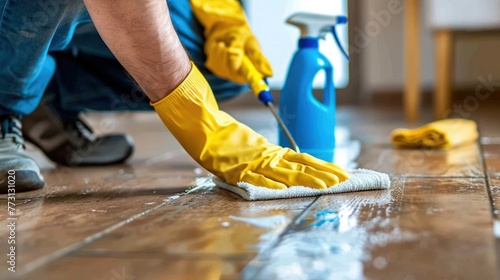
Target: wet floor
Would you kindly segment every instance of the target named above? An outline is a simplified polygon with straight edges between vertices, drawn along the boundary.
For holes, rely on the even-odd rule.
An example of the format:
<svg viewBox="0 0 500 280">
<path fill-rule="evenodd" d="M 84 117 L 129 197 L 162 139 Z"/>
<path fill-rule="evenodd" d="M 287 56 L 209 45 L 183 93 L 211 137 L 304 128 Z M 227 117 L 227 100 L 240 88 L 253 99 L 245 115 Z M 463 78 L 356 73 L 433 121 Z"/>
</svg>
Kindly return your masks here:
<svg viewBox="0 0 500 280">
<path fill-rule="evenodd" d="M 249 202 L 219 188 L 194 188 L 196 179 L 210 175 L 187 156 L 153 113 L 94 114 L 88 117 L 98 132 L 127 131 L 135 138 L 136 154 L 126 164 L 95 168 L 66 168 L 54 166 L 32 147 L 27 147 L 43 167 L 47 185 L 42 191 L 16 194 L 16 273 L 8 271 L 9 244 L 4 242 L 9 234 L 6 196 L 0 196 L 0 237 L 0 279 L 95 279 L 118 280 L 153 279 L 461 279 L 497 279 L 499 264 L 498 256 L 500 224 L 494 225 L 497 218 L 496 206 L 500 201 L 500 133 L 492 119 L 498 117 L 496 108 L 475 113 L 482 132 L 481 143 L 468 145 L 448 151 L 394 150 L 390 145 L 388 134 L 396 127 L 406 126 L 399 111 L 353 108 L 339 109 L 338 118 L 336 162 L 347 167 L 368 168 L 388 173 L 392 181 L 391 189 L 293 199 Z M 233 115 L 275 142 L 276 123 L 265 109 L 228 108 Z"/>
</svg>

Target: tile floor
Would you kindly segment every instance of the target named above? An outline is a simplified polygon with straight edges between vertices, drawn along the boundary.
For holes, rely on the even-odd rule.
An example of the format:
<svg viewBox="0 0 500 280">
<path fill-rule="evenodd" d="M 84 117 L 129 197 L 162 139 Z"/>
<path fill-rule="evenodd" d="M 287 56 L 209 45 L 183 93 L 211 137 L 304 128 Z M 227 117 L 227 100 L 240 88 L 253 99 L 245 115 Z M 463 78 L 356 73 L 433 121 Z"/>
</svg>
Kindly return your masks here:
<svg viewBox="0 0 500 280">
<path fill-rule="evenodd" d="M 7 270 L 8 245 L 3 238 L 8 236 L 6 195 L 0 196 L 0 260 L 0 279 L 96 279 L 119 280 L 155 279 L 412 279 L 498 279 L 500 244 L 495 237 L 496 206 L 500 201 L 500 131 L 497 124 L 498 112 L 495 106 L 485 106 L 470 116 L 479 122 L 482 135 L 481 143 L 468 145 L 448 151 L 396 150 L 391 147 L 388 136 L 392 129 L 405 126 L 400 110 L 365 108 L 340 108 L 338 115 L 338 130 L 339 147 L 337 161 L 345 165 L 373 169 L 391 174 L 392 186 L 390 190 L 363 192 L 284 200 L 247 202 L 222 189 L 200 189 L 189 193 L 183 192 L 194 185 L 194 179 L 209 175 L 187 156 L 153 113 L 91 114 L 89 119 L 98 133 L 126 131 L 135 138 L 136 154 L 126 164 L 95 168 L 57 168 L 32 147 L 28 147 L 43 168 L 47 186 L 36 192 L 16 194 L 17 223 L 16 228 L 16 274 Z M 264 108 L 229 107 L 227 111 L 274 141 L 276 123 Z"/>
</svg>

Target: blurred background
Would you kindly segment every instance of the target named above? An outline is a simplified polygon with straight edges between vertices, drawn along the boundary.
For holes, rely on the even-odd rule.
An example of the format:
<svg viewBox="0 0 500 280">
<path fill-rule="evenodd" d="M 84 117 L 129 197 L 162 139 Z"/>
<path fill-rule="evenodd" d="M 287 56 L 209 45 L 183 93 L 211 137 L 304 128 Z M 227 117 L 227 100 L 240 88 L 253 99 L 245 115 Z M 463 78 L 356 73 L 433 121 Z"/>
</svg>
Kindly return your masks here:
<svg viewBox="0 0 500 280">
<path fill-rule="evenodd" d="M 322 50 L 330 58 L 335 68 L 335 82 L 338 89 L 338 103 L 356 105 L 377 103 L 399 105 L 403 104 L 405 92 L 408 92 L 407 75 L 415 77 L 419 87 L 412 90 L 418 90 L 420 99 L 409 102 L 418 106 L 430 106 L 438 101 L 433 101 L 440 84 L 446 100 L 447 91 L 450 99 L 456 100 L 470 95 L 481 82 L 481 77 L 500 82 L 500 0 L 480 0 L 476 1 L 454 0 L 373 0 L 367 1 L 325 0 L 275 0 L 271 1 L 259 0 L 243 0 L 244 4 L 253 28 L 261 42 L 264 51 L 271 61 L 275 70 L 275 77 L 270 81 L 273 88 L 278 90 L 284 81 L 289 62 L 296 47 L 299 31 L 294 27 L 284 23 L 287 16 L 298 10 L 334 15 L 345 14 L 349 17 L 348 27 L 341 27 L 341 40 L 345 46 L 349 46 L 350 62 L 346 61 L 335 46 L 331 36 L 322 44 Z M 411 53 L 415 51 L 415 57 L 419 65 L 412 66 L 405 51 Z M 417 36 L 409 30 L 416 27 L 408 26 L 409 22 L 417 27 Z M 418 41 L 411 41 L 408 36 L 418 37 Z M 491 101 L 499 99 L 498 95 L 492 95 Z M 443 106 L 450 106 L 450 101 L 444 101 Z M 321 79 L 314 85 L 321 87 Z M 440 75 L 436 69 L 442 67 Z M 437 54 L 440 45 L 443 50 Z"/>
</svg>

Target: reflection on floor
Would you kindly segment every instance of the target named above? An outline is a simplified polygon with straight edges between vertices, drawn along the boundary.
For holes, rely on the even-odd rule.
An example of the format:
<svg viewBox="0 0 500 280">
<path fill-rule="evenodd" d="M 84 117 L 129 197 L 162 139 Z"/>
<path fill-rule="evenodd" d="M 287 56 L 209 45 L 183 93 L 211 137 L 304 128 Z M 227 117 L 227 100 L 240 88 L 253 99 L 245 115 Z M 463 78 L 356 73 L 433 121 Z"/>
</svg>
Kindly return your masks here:
<svg viewBox="0 0 500 280">
<path fill-rule="evenodd" d="M 55 167 L 33 148 L 28 147 L 43 167 L 47 185 L 42 191 L 17 194 L 16 273 L 8 272 L 6 262 L 9 245 L 2 239 L 8 235 L 6 196 L 0 196 L 0 237 L 0 278 L 33 279 L 95 279 L 118 280 L 151 279 L 480 279 L 497 279 L 497 242 L 494 235 L 495 203 L 500 202 L 500 134 L 496 121 L 498 114 L 495 108 L 485 109 L 471 115 L 480 123 L 482 142 L 447 151 L 395 150 L 390 146 L 388 135 L 393 128 L 406 126 L 398 110 L 355 108 L 340 108 L 338 115 L 338 143 L 337 162 L 345 166 L 367 168 L 389 173 L 392 181 L 391 190 L 363 192 L 284 200 L 248 202 L 218 188 L 202 189 L 188 193 L 183 191 L 193 186 L 195 179 L 209 174 L 190 159 L 152 113 L 95 114 L 88 117 L 98 132 L 126 131 L 134 137 L 136 144 L 135 156 L 124 165 L 94 168 L 71 168 Z M 275 142 L 276 123 L 265 109 L 229 108 L 232 114 Z"/>
</svg>

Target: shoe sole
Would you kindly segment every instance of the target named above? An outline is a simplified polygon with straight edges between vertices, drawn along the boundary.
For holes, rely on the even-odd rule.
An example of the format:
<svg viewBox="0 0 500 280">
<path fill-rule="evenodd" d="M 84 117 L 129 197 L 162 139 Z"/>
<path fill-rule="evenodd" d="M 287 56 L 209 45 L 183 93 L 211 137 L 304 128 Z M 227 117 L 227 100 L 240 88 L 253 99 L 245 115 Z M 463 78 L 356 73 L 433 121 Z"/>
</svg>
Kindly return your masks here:
<svg viewBox="0 0 500 280">
<path fill-rule="evenodd" d="M 14 187 L 15 193 L 25 192 L 37 190 L 43 188 L 45 184 L 43 180 L 39 176 L 36 172 L 28 170 L 16 170 L 15 174 Z M 5 174 L 4 180 L 0 180 L 0 194 L 4 194 L 8 193 L 9 186 L 13 186 L 8 184 L 8 174 Z"/>
</svg>

